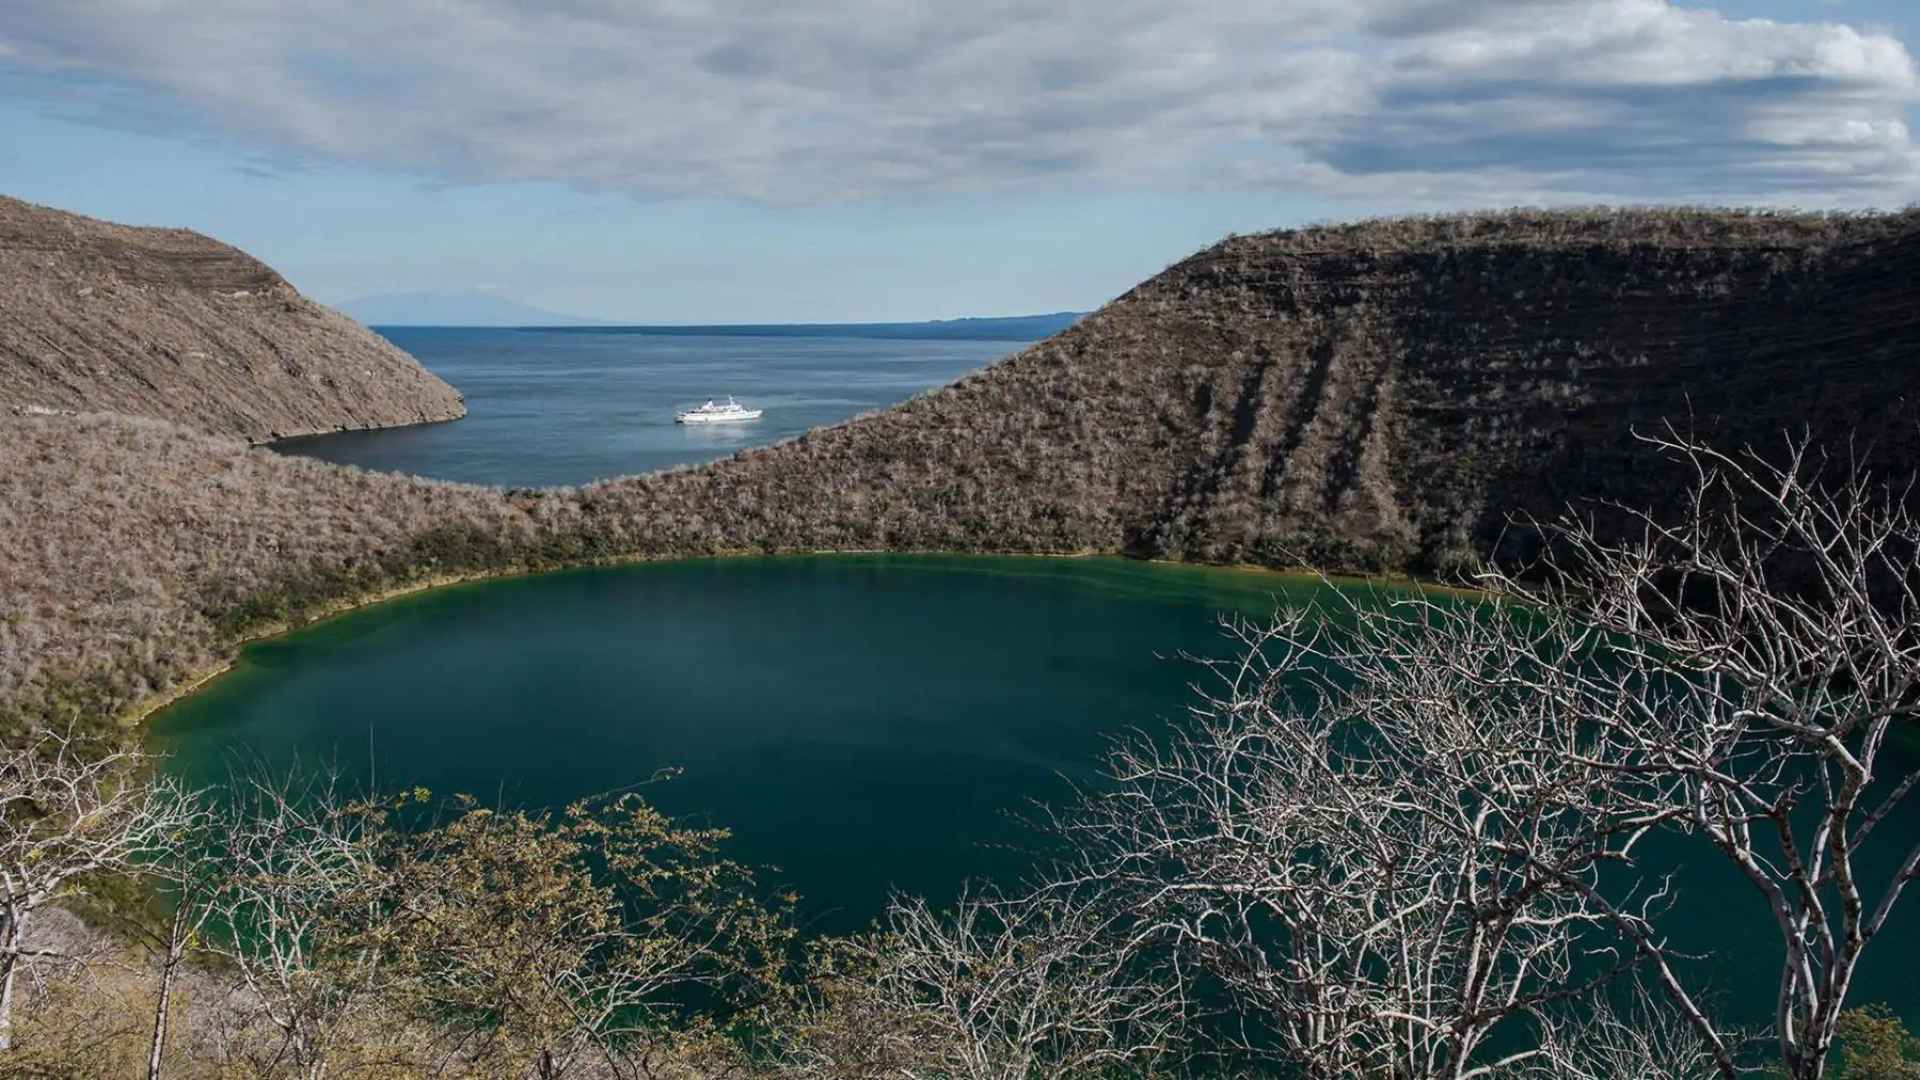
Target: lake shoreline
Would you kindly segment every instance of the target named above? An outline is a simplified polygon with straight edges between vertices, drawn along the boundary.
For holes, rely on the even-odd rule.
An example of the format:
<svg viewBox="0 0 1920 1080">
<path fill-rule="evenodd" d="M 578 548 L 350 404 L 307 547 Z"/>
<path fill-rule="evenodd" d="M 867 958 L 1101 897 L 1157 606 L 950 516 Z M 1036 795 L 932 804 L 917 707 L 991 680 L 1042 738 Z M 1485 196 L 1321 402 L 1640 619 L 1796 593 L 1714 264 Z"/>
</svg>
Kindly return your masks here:
<svg viewBox="0 0 1920 1080">
<path fill-rule="evenodd" d="M 1248 576 L 1391 585 L 1469 595 L 1473 590 L 1396 575 L 1366 576 L 1327 574 L 1305 569 L 1283 570 L 1251 564 L 1216 564 L 1164 559 L 1145 559 L 1107 551 L 1037 552 L 908 551 L 874 548 L 866 549 L 824 549 L 772 553 L 747 549 L 694 556 L 633 556 L 594 560 L 564 567 L 533 570 L 504 570 L 440 576 L 325 604 L 318 613 L 295 624 L 273 623 L 233 641 L 228 647 L 230 655 L 217 664 L 194 673 L 176 685 L 143 698 L 115 717 L 121 727 L 133 732 L 145 727 L 155 716 L 232 672 L 247 646 L 300 632 L 370 607 L 461 585 L 563 574 L 575 571 L 701 561 L 718 561 L 757 557 L 778 559 L 853 556 L 947 557 L 1073 560 L 1111 558 L 1144 565 L 1225 571 Z"/>
<path fill-rule="evenodd" d="M 272 450 L 276 452 L 291 453 L 281 445 L 295 441 L 335 435 L 409 430 L 456 423 L 467 418 L 469 412 L 463 407 L 459 414 L 442 417 L 431 417 L 392 424 L 342 425 L 333 427 L 277 433 L 261 438 L 250 438 L 246 440 L 250 447 Z"/>
<path fill-rule="evenodd" d="M 330 768 L 345 787 L 480 793 L 488 804 L 543 812 L 674 769 L 674 780 L 645 789 L 647 802 L 672 819 L 730 830 L 726 856 L 763 871 L 766 887 L 799 895 L 803 923 L 826 934 L 859 932 L 896 892 L 947 905 L 966 881 L 1017 882 L 1052 843 L 1028 830 L 1022 807 L 1065 805 L 1100 782 L 1114 739 L 1148 739 L 1205 722 L 1208 701 L 1228 697 L 1244 642 L 1223 631 L 1281 608 L 1326 605 L 1330 631 L 1343 637 L 1340 603 L 1369 605 L 1415 594 L 1393 584 L 1329 586 L 1316 576 L 1072 554 L 1021 557 L 835 551 L 663 560 L 421 590 L 419 602 L 372 606 L 357 618 L 328 620 L 242 654 L 227 681 L 215 680 L 152 723 L 146 738 L 160 772 L 189 788 L 223 789 L 237 761 L 258 769 Z M 1671 923 L 1712 943 L 1700 977 L 1715 984 L 1756 985 L 1769 964 L 1736 946 L 1764 916 L 1745 879 L 1714 861 L 1698 865 L 1671 838 L 1647 849 L 1655 871 L 1695 864 Z M 1912 1000 L 1896 962 L 1862 971 L 1861 992 L 1904 1004 Z"/>
<path fill-rule="evenodd" d="M 412 602 L 368 604 L 242 649 L 227 671 L 154 716 L 141 735 L 160 772 L 192 788 L 225 789 L 236 761 L 271 770 L 309 764 L 338 770 L 344 784 L 483 793 L 501 805 L 553 807 L 672 768 L 677 778 L 646 796 L 663 814 L 731 829 L 733 854 L 750 866 L 779 868 L 770 886 L 795 889 L 838 933 L 859 930 L 894 887 L 945 897 L 956 865 L 1004 881 L 1025 870 L 1026 827 L 1005 813 L 1032 798 L 1066 799 L 1073 785 L 1092 782 L 1110 737 L 1178 722 L 1194 703 L 1193 688 L 1241 647 L 1226 624 L 1316 602 L 1339 604 L 1319 578 L 1070 553 L 1039 556 L 835 551 L 657 560 L 414 588 Z M 1358 603 L 1402 589 L 1343 590 Z"/>
</svg>

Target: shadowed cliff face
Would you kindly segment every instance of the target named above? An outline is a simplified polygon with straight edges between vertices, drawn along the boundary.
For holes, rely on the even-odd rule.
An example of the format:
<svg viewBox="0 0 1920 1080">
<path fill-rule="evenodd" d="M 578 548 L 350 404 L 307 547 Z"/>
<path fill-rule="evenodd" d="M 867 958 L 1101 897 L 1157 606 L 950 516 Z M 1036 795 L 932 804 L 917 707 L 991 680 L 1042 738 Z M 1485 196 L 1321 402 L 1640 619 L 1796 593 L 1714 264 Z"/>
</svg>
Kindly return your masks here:
<svg viewBox="0 0 1920 1080">
<path fill-rule="evenodd" d="M 244 253 L 190 231 L 124 227 L 0 197 L 0 407 L 114 412 L 173 420 L 195 428 L 257 440 L 296 433 L 385 426 L 455 418 L 466 411 L 458 393 L 381 338 L 339 314 L 305 299 L 274 271 Z"/>
<path fill-rule="evenodd" d="M 616 481 L 588 493 L 612 511 L 649 503 L 650 534 L 622 522 L 620 543 L 664 551 L 684 547 L 857 547 L 1118 551 L 1155 557 L 1360 570 L 1444 571 L 1482 555 L 1527 556 L 1533 537 L 1510 520 L 1615 500 L 1642 507 L 1670 503 L 1683 478 L 1633 437 L 1669 422 L 1724 446 L 1778 447 L 1804 429 L 1843 453 L 1851 440 L 1870 466 L 1900 478 L 1915 471 L 1920 371 L 1920 214 L 1833 218 L 1690 211 L 1517 213 L 1380 222 L 1231 239 L 1174 266 L 1063 333 L 973 377 L 888 411 L 689 473 Z"/>
</svg>

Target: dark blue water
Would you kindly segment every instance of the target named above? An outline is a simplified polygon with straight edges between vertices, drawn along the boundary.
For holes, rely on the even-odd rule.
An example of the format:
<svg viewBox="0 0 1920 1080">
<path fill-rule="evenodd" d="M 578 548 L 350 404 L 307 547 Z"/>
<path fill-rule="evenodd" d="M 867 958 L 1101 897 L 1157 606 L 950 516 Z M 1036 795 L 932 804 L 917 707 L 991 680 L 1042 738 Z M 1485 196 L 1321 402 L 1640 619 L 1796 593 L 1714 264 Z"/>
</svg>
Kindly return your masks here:
<svg viewBox="0 0 1920 1080">
<path fill-rule="evenodd" d="M 882 336 L 823 336 L 823 328 L 753 328 L 700 334 L 571 329 L 397 328 L 380 332 L 466 395 L 470 415 L 453 422 L 367 432 L 347 432 L 282 441 L 276 449 L 327 461 L 465 482 L 517 486 L 569 485 L 722 458 L 746 446 L 764 445 L 889 405 L 954 380 L 1024 346 L 1012 340 L 930 340 Z M 729 394 L 766 413 L 760 421 L 736 425 L 682 426 L 672 422 L 675 411 Z"/>
</svg>

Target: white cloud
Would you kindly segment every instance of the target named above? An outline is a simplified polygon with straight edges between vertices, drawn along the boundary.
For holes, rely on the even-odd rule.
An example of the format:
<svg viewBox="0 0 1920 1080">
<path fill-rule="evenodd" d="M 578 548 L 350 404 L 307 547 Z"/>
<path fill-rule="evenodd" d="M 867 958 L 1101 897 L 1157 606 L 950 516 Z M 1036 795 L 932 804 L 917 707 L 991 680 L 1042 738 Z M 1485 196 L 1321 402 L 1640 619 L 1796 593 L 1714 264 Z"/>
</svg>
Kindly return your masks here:
<svg viewBox="0 0 1920 1080">
<path fill-rule="evenodd" d="M 1339 194 L 1378 192 L 1404 203 L 1591 197 L 1900 203 L 1920 196 L 1920 157 L 1903 117 L 1920 90 L 1912 57 L 1897 39 L 1836 24 L 1738 21 L 1656 0 L 1230 0 L 1204 5 L 1136 0 L 865 0 L 828 4 L 812 0 L 385 0 L 375 6 L 351 0 L 71 0 L 12 12 L 0 27 L 0 66 L 49 94 L 88 86 L 96 122 L 230 135 L 252 152 L 346 160 L 408 170 L 453 183 L 541 179 L 645 195 L 713 195 L 783 202 L 844 199 L 932 190 L 996 190 L 1058 186 L 1281 184 Z"/>
</svg>

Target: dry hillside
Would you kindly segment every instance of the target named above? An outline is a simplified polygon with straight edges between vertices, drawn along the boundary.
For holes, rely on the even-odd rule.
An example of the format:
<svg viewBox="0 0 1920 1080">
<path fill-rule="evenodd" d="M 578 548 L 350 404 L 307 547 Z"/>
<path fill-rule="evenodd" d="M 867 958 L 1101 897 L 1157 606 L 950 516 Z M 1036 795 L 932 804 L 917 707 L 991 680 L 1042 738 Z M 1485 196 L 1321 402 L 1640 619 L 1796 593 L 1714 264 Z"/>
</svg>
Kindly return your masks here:
<svg viewBox="0 0 1920 1080">
<path fill-rule="evenodd" d="M 1679 490 L 1672 469 L 1635 442 L 1632 429 L 1670 421 L 1726 445 L 1780 446 L 1784 431 L 1806 429 L 1894 479 L 1912 478 L 1920 453 L 1920 213 L 1843 217 L 1701 211 L 1591 211 L 1405 219 L 1232 238 L 1172 267 L 1061 334 L 971 377 L 888 410 L 703 467 L 544 493 L 467 488 L 290 461 L 231 441 L 112 417 L 0 416 L 0 709 L 41 715 L 53 704 L 97 715 L 169 686 L 229 651 L 240 636 L 354 598 L 428 579 L 646 556 L 815 549 L 1113 552 L 1185 559 L 1440 574 L 1478 558 L 1525 556 L 1530 538 L 1510 517 L 1610 499 L 1660 508 Z"/>
<path fill-rule="evenodd" d="M 891 410 L 683 476 L 612 481 L 594 498 L 634 507 L 618 544 L 666 548 L 712 536 L 720 545 L 1114 551 L 1174 559 L 1437 573 L 1488 554 L 1525 555 L 1528 536 L 1506 529 L 1515 513 L 1556 514 L 1570 503 L 1613 498 L 1646 507 L 1670 497 L 1676 478 L 1632 436 L 1669 420 L 1723 445 L 1775 447 L 1804 428 L 1830 447 L 1852 445 L 1876 469 L 1910 477 L 1920 456 L 1920 213 L 1854 217 L 1699 211 L 1592 211 L 1388 220 L 1230 239 L 1179 263 L 1053 338 L 957 384 Z M 686 522 L 646 518 L 662 502 L 686 507 Z"/>
<path fill-rule="evenodd" d="M 403 353 L 352 320 L 304 298 L 272 269 L 242 252 L 189 230 L 122 226 L 0 197 L 0 409 L 98 411 L 155 417 L 257 441 L 282 435 L 452 419 L 465 413 L 461 395 Z"/>
</svg>

